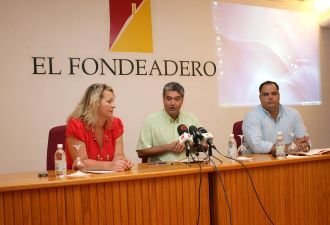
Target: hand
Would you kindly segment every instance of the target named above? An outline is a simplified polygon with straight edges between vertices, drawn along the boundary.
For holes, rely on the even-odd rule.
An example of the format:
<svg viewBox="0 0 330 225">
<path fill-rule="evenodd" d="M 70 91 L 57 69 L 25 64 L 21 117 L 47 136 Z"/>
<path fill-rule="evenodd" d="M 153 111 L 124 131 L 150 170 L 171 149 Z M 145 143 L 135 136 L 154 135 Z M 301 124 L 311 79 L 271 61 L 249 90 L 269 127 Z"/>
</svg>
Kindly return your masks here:
<svg viewBox="0 0 330 225">
<path fill-rule="evenodd" d="M 310 150 L 310 148 L 309 144 L 304 142 L 305 143 L 301 143 L 301 144 L 296 147 L 298 147 L 298 151 L 301 152 L 306 152 Z"/>
<path fill-rule="evenodd" d="M 131 166 L 132 168 L 133 163 L 130 161 L 126 159 L 119 159 L 117 160 L 112 162 L 111 170 L 119 172 L 124 172 L 122 171 L 130 170 Z"/>
<path fill-rule="evenodd" d="M 180 142 L 178 141 L 174 142 L 169 144 L 169 150 L 176 153 L 180 153 L 184 151 L 185 149 L 185 148 L 184 144 L 180 144 Z"/>
<path fill-rule="evenodd" d="M 305 152 L 309 151 L 310 149 L 309 141 L 309 137 L 305 136 L 301 138 L 296 138 L 294 142 L 296 144 L 298 151 Z"/>
<path fill-rule="evenodd" d="M 133 162 L 127 159 L 123 160 L 126 162 L 126 170 L 130 170 L 134 164 Z"/>
</svg>

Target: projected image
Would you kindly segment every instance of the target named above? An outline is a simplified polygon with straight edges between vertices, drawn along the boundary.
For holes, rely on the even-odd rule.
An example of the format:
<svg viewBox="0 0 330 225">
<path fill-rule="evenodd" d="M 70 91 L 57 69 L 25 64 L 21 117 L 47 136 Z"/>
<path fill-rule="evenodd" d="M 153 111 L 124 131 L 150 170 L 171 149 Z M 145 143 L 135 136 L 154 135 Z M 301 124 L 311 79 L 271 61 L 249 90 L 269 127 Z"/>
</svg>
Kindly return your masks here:
<svg viewBox="0 0 330 225">
<path fill-rule="evenodd" d="M 281 100 L 281 104 L 298 105 L 321 104 L 320 87 L 319 56 L 319 33 L 318 18 L 316 14 L 307 12 L 282 10 L 278 9 L 250 6 L 238 4 L 213 2 L 212 9 L 213 26 L 216 37 L 216 44 L 218 64 L 218 94 L 219 104 L 221 107 L 240 106 L 250 106 L 259 104 L 258 91 L 258 87 L 263 81 L 270 80 L 277 82 L 280 86 Z"/>
</svg>

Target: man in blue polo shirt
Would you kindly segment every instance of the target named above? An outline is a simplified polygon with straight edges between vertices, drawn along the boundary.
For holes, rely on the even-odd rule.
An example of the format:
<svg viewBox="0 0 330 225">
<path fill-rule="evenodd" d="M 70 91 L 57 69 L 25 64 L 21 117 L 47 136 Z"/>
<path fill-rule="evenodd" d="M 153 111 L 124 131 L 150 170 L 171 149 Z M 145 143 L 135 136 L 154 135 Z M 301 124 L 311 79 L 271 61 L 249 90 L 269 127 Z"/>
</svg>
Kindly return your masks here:
<svg viewBox="0 0 330 225">
<path fill-rule="evenodd" d="M 259 86 L 259 97 L 261 104 L 246 115 L 242 127 L 245 141 L 247 144 L 249 150 L 255 153 L 272 153 L 276 151 L 275 141 L 276 141 L 277 132 L 282 132 L 284 139 L 286 152 L 291 142 L 294 142 L 297 146 L 299 151 L 308 151 L 310 148 L 308 135 L 302 119 L 298 111 L 292 108 L 280 104 L 280 98 L 279 87 L 277 83 L 272 81 L 266 81 Z"/>
</svg>

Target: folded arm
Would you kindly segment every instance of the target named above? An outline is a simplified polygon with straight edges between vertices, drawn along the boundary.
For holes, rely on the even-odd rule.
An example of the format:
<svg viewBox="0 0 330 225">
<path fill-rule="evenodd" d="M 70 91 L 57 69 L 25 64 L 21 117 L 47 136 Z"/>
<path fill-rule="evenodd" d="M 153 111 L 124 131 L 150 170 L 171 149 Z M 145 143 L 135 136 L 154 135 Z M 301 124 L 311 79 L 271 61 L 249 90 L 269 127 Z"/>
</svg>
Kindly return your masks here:
<svg viewBox="0 0 330 225">
<path fill-rule="evenodd" d="M 86 144 L 82 141 L 72 136 L 68 137 L 67 136 L 67 141 L 69 149 L 70 154 L 73 160 L 79 156 L 83 161 L 85 166 L 86 170 L 106 170 L 123 171 L 128 170 L 132 167 L 132 163 L 129 160 L 125 159 L 123 152 L 123 141 L 122 136 L 117 139 L 116 141 L 116 145 L 115 156 L 113 160 L 114 161 L 102 161 L 91 159 L 88 158 L 87 150 L 86 148 Z"/>
</svg>

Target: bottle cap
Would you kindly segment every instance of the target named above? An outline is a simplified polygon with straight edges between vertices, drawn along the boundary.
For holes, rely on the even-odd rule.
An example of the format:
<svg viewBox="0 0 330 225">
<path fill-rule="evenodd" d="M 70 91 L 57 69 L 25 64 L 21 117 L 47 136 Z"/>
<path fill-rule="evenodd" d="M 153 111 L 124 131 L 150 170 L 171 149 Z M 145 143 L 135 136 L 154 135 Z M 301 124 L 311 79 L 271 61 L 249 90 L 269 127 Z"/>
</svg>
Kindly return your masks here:
<svg viewBox="0 0 330 225">
<path fill-rule="evenodd" d="M 59 149 L 63 149 L 63 144 L 57 144 L 57 148 Z"/>
<path fill-rule="evenodd" d="M 276 135 L 282 135 L 282 132 L 280 131 L 276 133 L 278 134 Z"/>
</svg>

